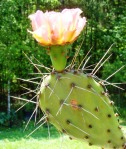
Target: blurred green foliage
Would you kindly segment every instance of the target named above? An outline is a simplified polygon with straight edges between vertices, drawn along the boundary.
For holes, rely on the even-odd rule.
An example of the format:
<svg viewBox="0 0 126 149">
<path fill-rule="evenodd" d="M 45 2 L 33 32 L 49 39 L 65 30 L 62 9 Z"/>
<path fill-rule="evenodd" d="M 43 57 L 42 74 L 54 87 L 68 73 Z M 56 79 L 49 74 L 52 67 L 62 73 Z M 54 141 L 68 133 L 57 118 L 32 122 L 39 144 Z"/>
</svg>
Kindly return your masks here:
<svg viewBox="0 0 126 149">
<path fill-rule="evenodd" d="M 76 42 L 74 42 L 70 49 L 68 63 L 69 64 L 78 48 L 82 44 L 79 55 L 78 55 L 76 64 L 78 65 L 89 50 L 92 46 L 91 58 L 87 65 L 91 65 L 97 63 L 109 47 L 114 43 L 110 53 L 112 53 L 111 57 L 97 73 L 98 77 L 105 79 L 119 68 L 126 63 L 126 6 L 125 8 L 126 2 L 125 0 L 100 0 L 87 0 L 89 1 L 83 0 L 5 0 L 0 0 L 0 14 L 1 18 L 0 25 L 0 112 L 6 112 L 7 108 L 7 94 L 8 80 L 12 81 L 11 82 L 11 95 L 17 96 L 26 90 L 20 88 L 19 85 L 24 85 L 25 87 L 29 87 L 34 88 L 34 85 L 30 85 L 26 82 L 20 81 L 16 78 L 25 78 L 36 77 L 31 73 L 37 73 L 37 70 L 33 67 L 25 56 L 26 53 L 29 58 L 37 64 L 43 64 L 48 67 L 51 67 L 51 63 L 49 57 L 46 53 L 45 48 L 37 44 L 37 43 L 31 36 L 27 31 L 27 29 L 31 30 L 30 20 L 29 22 L 28 15 L 34 13 L 38 8 L 44 11 L 49 10 L 54 10 L 58 11 L 67 8 L 73 8 L 80 7 L 83 11 L 82 17 L 84 15 L 87 19 L 87 24 L 85 29 Z M 126 103 L 126 92 L 113 87 L 113 88 L 108 86 L 109 91 L 113 93 L 112 96 L 113 99 L 119 107 L 125 107 Z M 125 68 L 119 72 L 107 81 L 113 82 L 126 82 L 126 70 Z M 16 109 L 19 105 L 23 105 L 20 101 L 12 100 L 11 109 Z M 45 68 L 40 68 L 42 72 L 46 72 Z M 126 84 L 122 84 L 121 87 L 126 88 Z M 27 98 L 31 98 L 32 94 L 28 94 Z M 43 76 L 40 73 L 39 77 Z"/>
</svg>

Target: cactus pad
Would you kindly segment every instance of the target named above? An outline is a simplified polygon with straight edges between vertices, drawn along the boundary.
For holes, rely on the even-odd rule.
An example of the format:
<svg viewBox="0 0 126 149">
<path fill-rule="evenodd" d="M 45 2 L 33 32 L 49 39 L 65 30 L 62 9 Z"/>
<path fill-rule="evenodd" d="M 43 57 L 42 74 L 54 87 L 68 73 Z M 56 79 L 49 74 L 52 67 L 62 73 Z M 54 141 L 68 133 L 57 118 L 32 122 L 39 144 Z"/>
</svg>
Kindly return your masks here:
<svg viewBox="0 0 126 149">
<path fill-rule="evenodd" d="M 39 97 L 39 102 L 41 109 L 45 112 L 48 117 L 48 121 L 54 125 L 58 130 L 68 135 L 72 138 L 79 139 L 87 142 L 91 145 L 96 145 L 107 148 L 123 148 L 125 142 L 125 138 L 122 132 L 120 127 L 116 116 L 113 110 L 113 102 L 109 100 L 109 96 L 105 89 L 103 85 L 93 78 L 93 76 L 86 74 L 81 73 L 83 72 L 69 71 L 65 71 L 61 73 L 55 72 L 45 77 L 44 77 L 43 81 L 41 85 Z"/>
</svg>

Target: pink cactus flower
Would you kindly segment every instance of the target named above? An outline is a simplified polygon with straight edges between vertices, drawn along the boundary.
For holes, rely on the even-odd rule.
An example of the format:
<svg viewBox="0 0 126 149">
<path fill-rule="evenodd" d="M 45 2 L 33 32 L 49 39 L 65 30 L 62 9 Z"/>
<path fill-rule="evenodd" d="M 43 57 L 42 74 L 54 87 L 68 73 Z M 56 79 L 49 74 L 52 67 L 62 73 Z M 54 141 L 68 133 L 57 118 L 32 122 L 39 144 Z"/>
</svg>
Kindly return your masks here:
<svg viewBox="0 0 126 149">
<path fill-rule="evenodd" d="M 29 31 L 37 41 L 38 42 L 43 46 L 59 45 L 63 45 L 71 43 L 76 40 L 79 34 L 80 34 L 84 27 L 86 23 L 86 19 L 85 17 L 81 17 L 80 15 L 82 12 L 83 11 L 78 8 L 74 9 L 64 9 L 61 13 L 59 12 L 53 12 L 55 11 L 48 12 L 48 11 L 44 13 L 42 11 L 38 10 L 35 14 L 31 14 L 29 17 L 31 21 L 33 31 Z"/>
</svg>

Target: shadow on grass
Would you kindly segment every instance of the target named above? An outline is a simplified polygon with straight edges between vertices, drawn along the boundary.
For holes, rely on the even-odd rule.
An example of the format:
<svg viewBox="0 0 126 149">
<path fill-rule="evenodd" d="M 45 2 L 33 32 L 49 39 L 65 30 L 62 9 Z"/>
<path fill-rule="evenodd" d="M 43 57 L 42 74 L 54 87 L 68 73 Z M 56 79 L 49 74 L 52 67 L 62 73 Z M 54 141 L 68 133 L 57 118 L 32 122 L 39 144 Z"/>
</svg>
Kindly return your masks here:
<svg viewBox="0 0 126 149">
<path fill-rule="evenodd" d="M 46 125 L 42 126 L 32 134 L 28 137 L 27 136 L 36 129 L 39 125 L 35 127 L 34 126 L 33 122 L 31 123 L 30 123 L 25 131 L 24 130 L 25 126 L 19 127 L 10 128 L 4 127 L 0 127 L 0 140 L 7 139 L 14 141 L 13 140 L 27 139 L 31 138 L 38 139 L 45 139 L 49 137 L 48 128 Z M 60 137 L 59 132 L 51 125 L 49 125 L 50 138 L 56 138 Z"/>
</svg>

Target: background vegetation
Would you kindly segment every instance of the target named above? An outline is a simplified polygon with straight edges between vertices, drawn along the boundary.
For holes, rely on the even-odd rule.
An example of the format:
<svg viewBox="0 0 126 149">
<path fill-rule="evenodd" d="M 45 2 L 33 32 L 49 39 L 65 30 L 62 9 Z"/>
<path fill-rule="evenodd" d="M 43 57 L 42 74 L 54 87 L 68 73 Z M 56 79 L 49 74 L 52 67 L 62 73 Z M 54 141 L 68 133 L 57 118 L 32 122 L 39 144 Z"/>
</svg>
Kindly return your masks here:
<svg viewBox="0 0 126 149">
<path fill-rule="evenodd" d="M 44 48 L 38 45 L 36 42 L 26 30 L 31 28 L 30 22 L 28 18 L 28 15 L 35 12 L 36 10 L 40 9 L 44 11 L 49 10 L 54 10 L 58 11 L 64 8 L 73 8 L 80 7 L 83 11 L 83 16 L 86 16 L 87 20 L 87 25 L 84 31 L 79 38 L 71 47 L 70 57 L 69 57 L 68 61 L 72 61 L 71 60 L 78 47 L 84 39 L 79 55 L 77 59 L 77 64 L 81 61 L 91 47 L 93 47 L 91 53 L 92 56 L 88 64 L 89 65 L 93 64 L 99 61 L 102 56 L 110 46 L 114 43 L 114 44 L 111 50 L 112 56 L 97 74 L 101 78 L 105 79 L 115 71 L 126 63 L 126 6 L 126 0 L 61 0 L 0 0 L 0 14 L 1 18 L 0 25 L 0 124 L 8 125 L 8 122 L 10 125 L 10 115 L 7 115 L 8 103 L 8 95 L 18 96 L 27 90 L 20 87 L 20 85 L 27 87 L 31 86 L 31 89 L 35 87 L 34 85 L 29 85 L 29 84 L 17 79 L 18 78 L 25 78 L 36 77 L 31 73 L 37 73 L 36 69 L 33 67 L 23 53 L 26 53 L 30 59 L 37 63 L 41 63 L 51 68 L 51 64 L 48 56 Z M 126 112 L 125 108 L 126 104 L 126 92 L 113 87 L 108 87 L 110 94 L 111 92 L 112 99 L 120 110 L 123 118 L 126 118 Z M 15 122 L 15 119 L 23 119 L 29 117 L 30 112 L 33 111 L 34 106 L 31 104 L 27 105 L 25 109 L 23 109 L 15 115 L 13 112 L 23 104 L 23 102 L 12 99 L 11 102 L 11 122 Z M 126 67 L 109 80 L 111 82 L 119 82 L 123 83 L 126 82 Z M 29 99 L 33 96 L 31 93 L 24 97 Z M 121 84 L 120 87 L 126 89 L 126 84 Z M 41 69 L 42 72 L 46 72 L 42 67 Z"/>
</svg>

